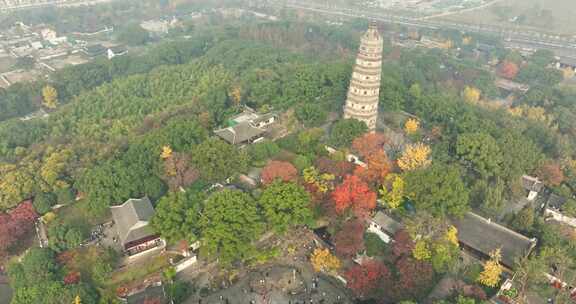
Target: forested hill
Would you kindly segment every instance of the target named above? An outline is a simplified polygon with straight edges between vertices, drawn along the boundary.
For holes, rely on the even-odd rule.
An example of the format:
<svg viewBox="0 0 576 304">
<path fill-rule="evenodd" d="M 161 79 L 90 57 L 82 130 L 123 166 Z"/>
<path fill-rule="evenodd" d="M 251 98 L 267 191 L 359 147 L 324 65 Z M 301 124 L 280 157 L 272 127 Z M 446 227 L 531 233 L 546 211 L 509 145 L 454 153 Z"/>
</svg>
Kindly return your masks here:
<svg viewBox="0 0 576 304">
<path fill-rule="evenodd" d="M 7 208 L 38 192 L 52 192 L 62 188 L 70 188 L 76 182 L 97 163 L 110 163 L 111 159 L 121 158 L 128 144 L 141 143 L 141 137 L 151 132 L 162 138 L 170 136 L 170 140 L 155 138 L 139 152 L 139 166 L 130 167 L 131 181 L 143 176 L 157 176 L 154 161 L 162 145 L 183 141 L 160 130 L 164 128 L 185 137 L 190 128 L 205 133 L 221 124 L 225 117 L 238 112 L 243 104 L 258 108 L 264 107 L 282 110 L 298 104 L 314 104 L 309 112 L 318 112 L 338 108 L 343 100 L 351 67 L 349 60 L 324 59 L 301 52 L 294 53 L 249 40 L 240 41 L 233 37 L 227 39 L 214 35 L 211 40 L 205 39 L 170 43 L 156 49 L 144 59 L 157 58 L 151 64 L 141 58 L 120 57 L 109 62 L 101 62 L 71 69 L 55 77 L 56 87 L 65 96 L 69 96 L 69 102 L 63 105 L 46 120 L 21 121 L 13 120 L 0 124 L 0 156 L 5 162 L 2 168 L 6 180 L 0 186 L 0 207 Z M 129 191 L 139 183 L 127 181 L 119 195 L 109 199 L 116 201 L 147 192 L 139 188 Z M 106 196 L 100 195 L 98 201 L 106 201 L 103 207 L 110 203 Z M 118 73 L 107 74 L 113 66 L 118 68 Z M 37 172 L 50 171 L 48 178 Z"/>
<path fill-rule="evenodd" d="M 309 54 L 321 55 L 332 54 L 352 54 L 357 46 L 356 31 L 352 29 L 338 30 L 334 28 L 309 24 L 293 24 L 283 23 L 259 23 L 244 25 L 240 27 L 229 27 L 217 26 L 199 29 L 190 37 L 183 38 L 176 35 L 171 42 L 165 42 L 150 49 L 144 56 L 135 56 L 131 55 L 118 57 L 111 60 L 101 58 L 89 63 L 65 68 L 52 74 L 50 82 L 57 90 L 60 103 L 66 103 L 81 92 L 113 80 L 131 75 L 146 73 L 159 66 L 183 64 L 203 54 L 218 42 L 233 39 L 238 39 L 264 42 L 274 47 Z M 39 80 L 35 82 L 15 84 L 7 89 L 0 88 L 0 121 L 23 116 L 41 108 L 42 88 L 47 82 L 43 80 Z"/>
</svg>

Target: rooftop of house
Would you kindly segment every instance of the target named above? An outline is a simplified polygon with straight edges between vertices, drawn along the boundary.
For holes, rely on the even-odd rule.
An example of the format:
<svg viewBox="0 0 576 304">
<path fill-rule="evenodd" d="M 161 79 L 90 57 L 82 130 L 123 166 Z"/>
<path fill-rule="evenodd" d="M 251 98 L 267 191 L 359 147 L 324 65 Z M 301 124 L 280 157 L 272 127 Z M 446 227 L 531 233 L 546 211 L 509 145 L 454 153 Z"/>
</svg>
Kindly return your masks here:
<svg viewBox="0 0 576 304">
<path fill-rule="evenodd" d="M 495 49 L 495 46 L 488 44 L 482 43 L 478 43 L 476 48 L 478 49 L 476 50 L 487 52 Z"/>
<path fill-rule="evenodd" d="M 526 175 L 522 176 L 522 184 L 525 190 L 532 191 L 539 192 L 543 189 L 544 185 L 538 178 Z"/>
<path fill-rule="evenodd" d="M 118 54 L 124 53 L 128 51 L 126 47 L 121 45 L 117 45 L 119 46 L 114 46 L 109 48 L 107 48 L 113 52 L 113 53 Z"/>
<path fill-rule="evenodd" d="M 402 229 L 402 224 L 398 222 L 383 212 L 382 211 L 378 211 L 371 220 L 371 221 L 375 223 L 381 227 L 386 231 L 392 234 L 395 234 L 398 230 Z"/>
<path fill-rule="evenodd" d="M 516 259 L 527 256 L 536 244 L 536 239 L 530 239 L 516 232 L 471 212 L 467 212 L 461 219 L 454 221 L 454 225 L 457 226 L 459 242 L 481 253 L 486 256 L 489 256 L 491 252 L 497 249 L 501 249 L 502 264 L 513 270 Z"/>
<path fill-rule="evenodd" d="M 124 244 L 144 238 L 155 234 L 149 225 L 149 221 L 154 214 L 154 209 L 148 197 L 145 197 L 141 199 L 130 199 L 121 205 L 117 206 L 112 206 L 111 209 L 112 215 L 122 244 Z"/>
<path fill-rule="evenodd" d="M 256 112 L 251 109 L 249 109 L 241 113 L 230 118 L 230 122 L 233 124 L 238 124 L 246 122 L 250 122 L 259 117 L 259 116 Z"/>
<path fill-rule="evenodd" d="M 559 57 L 558 62 L 561 64 L 576 67 L 576 58 L 572 57 L 566 57 L 562 56 L 564 57 Z"/>
<path fill-rule="evenodd" d="M 567 200 L 566 198 L 556 194 L 552 193 L 548 198 L 546 206 L 548 208 L 561 211 L 563 206 L 566 202 Z"/>
<path fill-rule="evenodd" d="M 90 56 L 97 56 L 105 53 L 107 49 L 103 46 L 100 44 L 92 44 L 94 45 L 89 45 L 84 48 L 85 53 L 89 55 Z"/>
<path fill-rule="evenodd" d="M 497 77 L 495 83 L 495 85 L 499 88 L 511 91 L 516 91 L 527 92 L 530 88 L 530 86 L 526 84 L 520 83 L 507 79 L 499 77 Z"/>
<path fill-rule="evenodd" d="M 263 135 L 266 131 L 263 129 L 252 126 L 252 124 L 248 122 L 243 122 L 231 127 L 215 130 L 214 133 L 219 137 L 231 144 L 240 144 L 250 140 L 251 139 Z"/>
<path fill-rule="evenodd" d="M 272 112 L 264 114 L 261 115 L 257 115 L 257 117 L 251 120 L 251 123 L 254 124 L 259 124 L 260 122 L 264 122 L 269 120 L 269 119 L 277 116 L 277 114 Z"/>
</svg>

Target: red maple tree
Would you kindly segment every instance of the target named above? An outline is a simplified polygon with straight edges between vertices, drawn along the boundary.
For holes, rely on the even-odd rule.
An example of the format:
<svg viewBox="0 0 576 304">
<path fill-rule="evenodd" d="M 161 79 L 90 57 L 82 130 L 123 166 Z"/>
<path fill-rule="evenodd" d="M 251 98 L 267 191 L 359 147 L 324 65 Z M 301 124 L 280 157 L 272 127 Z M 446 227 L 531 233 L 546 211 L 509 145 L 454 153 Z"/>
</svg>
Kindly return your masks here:
<svg viewBox="0 0 576 304">
<path fill-rule="evenodd" d="M 348 220 L 342 227 L 341 230 L 336 233 L 334 237 L 334 241 L 336 249 L 336 253 L 341 256 L 348 258 L 355 256 L 360 250 L 364 249 L 364 231 L 365 229 L 363 221 L 358 219 Z"/>
<path fill-rule="evenodd" d="M 361 265 L 356 264 L 346 271 L 345 276 L 347 283 L 347 287 L 351 289 L 357 297 L 365 297 L 379 285 L 380 281 L 386 280 L 390 280 L 391 275 L 389 269 L 382 263 L 374 260 L 364 261 Z"/>
<path fill-rule="evenodd" d="M 8 213 L 0 213 L 0 256 L 6 255 L 8 250 L 14 246 L 20 238 L 27 234 L 33 227 L 34 221 L 39 215 L 35 212 L 31 201 L 26 201 L 21 203 L 15 208 Z"/>
<path fill-rule="evenodd" d="M 503 61 L 500 65 L 498 69 L 499 74 L 503 77 L 509 79 L 514 79 L 517 75 L 519 71 L 519 69 L 518 65 L 512 62 L 508 61 Z"/>
<path fill-rule="evenodd" d="M 7 214 L 0 214 L 0 257 L 6 255 L 7 251 L 15 242 L 17 238 L 17 233 L 14 231 L 16 227 L 11 220 L 10 216 Z"/>
<path fill-rule="evenodd" d="M 298 177 L 298 171 L 291 163 L 282 161 L 270 161 L 267 165 L 262 171 L 261 175 L 262 183 L 265 185 L 269 184 L 276 180 L 289 181 L 295 181 Z"/>
<path fill-rule="evenodd" d="M 80 273 L 76 271 L 72 271 L 74 272 L 69 272 L 64 278 L 63 280 L 66 285 L 76 284 L 79 283 L 80 279 Z"/>
<path fill-rule="evenodd" d="M 372 184 L 377 183 L 381 183 L 384 179 L 390 172 L 392 167 L 392 164 L 384 151 L 377 151 L 370 155 L 366 158 L 367 166 L 366 168 L 359 166 L 355 170 L 354 174 L 360 177 L 368 183 Z"/>
<path fill-rule="evenodd" d="M 359 217 L 365 217 L 370 211 L 376 207 L 376 193 L 371 190 L 368 185 L 357 176 L 353 175 L 347 175 L 344 180 L 343 183 L 336 187 L 332 194 L 332 198 L 334 202 L 336 212 L 340 214 L 347 210 L 349 208 L 351 208 L 355 215 Z"/>
<path fill-rule="evenodd" d="M 354 171 L 355 165 L 347 161 L 335 161 L 329 158 L 325 157 L 320 157 L 322 158 L 317 159 L 315 163 L 316 167 L 320 172 L 325 173 L 331 174 L 337 177 L 343 177 L 350 174 Z"/>
<path fill-rule="evenodd" d="M 543 180 L 544 183 L 550 186 L 557 186 L 561 184 L 565 179 L 563 171 L 561 167 L 557 162 L 551 161 L 545 161 L 536 171 L 536 173 L 539 178 Z"/>
<path fill-rule="evenodd" d="M 405 255 L 397 261 L 395 265 L 398 275 L 397 288 L 394 288 L 405 296 L 413 298 L 421 296 L 423 292 L 432 287 L 434 273 L 431 263 L 416 260 L 409 255 Z"/>
<path fill-rule="evenodd" d="M 403 229 L 396 232 L 394 236 L 393 254 L 398 258 L 405 255 L 411 255 L 412 251 L 414 248 L 414 243 L 409 233 Z"/>
<path fill-rule="evenodd" d="M 365 134 L 355 139 L 352 144 L 352 149 L 362 157 L 366 158 L 375 153 L 383 150 L 383 146 L 387 141 L 386 137 L 380 133 L 365 133 Z"/>
</svg>

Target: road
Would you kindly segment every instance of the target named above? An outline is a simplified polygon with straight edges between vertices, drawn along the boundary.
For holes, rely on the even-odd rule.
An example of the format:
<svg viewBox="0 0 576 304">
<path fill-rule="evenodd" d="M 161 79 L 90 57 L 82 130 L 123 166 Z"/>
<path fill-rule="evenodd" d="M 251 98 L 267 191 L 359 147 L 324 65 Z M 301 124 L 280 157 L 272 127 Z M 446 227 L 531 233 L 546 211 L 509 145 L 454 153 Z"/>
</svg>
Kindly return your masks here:
<svg viewBox="0 0 576 304">
<path fill-rule="evenodd" d="M 67 7 L 87 5 L 92 5 L 101 3 L 109 2 L 113 0 L 40 0 L 18 1 L 14 1 L 0 0 L 0 12 L 10 11 L 15 10 L 41 7 L 52 6 Z"/>
<path fill-rule="evenodd" d="M 321 4 L 298 0 L 261 0 L 261 4 L 266 5 L 291 9 L 304 10 L 321 14 L 336 16 L 356 18 L 364 18 L 382 22 L 401 25 L 418 28 L 435 29 L 452 29 L 465 32 L 484 34 L 499 37 L 508 42 L 522 46 L 522 48 L 541 49 L 550 49 L 564 53 L 564 56 L 572 56 L 576 57 L 576 36 L 564 36 L 541 32 L 517 29 L 518 28 L 505 28 L 492 25 L 457 23 L 449 21 L 437 20 L 425 20 L 421 17 L 412 17 L 397 15 L 383 11 L 370 11 L 357 8 L 343 7 L 336 6 L 332 4 Z"/>
</svg>

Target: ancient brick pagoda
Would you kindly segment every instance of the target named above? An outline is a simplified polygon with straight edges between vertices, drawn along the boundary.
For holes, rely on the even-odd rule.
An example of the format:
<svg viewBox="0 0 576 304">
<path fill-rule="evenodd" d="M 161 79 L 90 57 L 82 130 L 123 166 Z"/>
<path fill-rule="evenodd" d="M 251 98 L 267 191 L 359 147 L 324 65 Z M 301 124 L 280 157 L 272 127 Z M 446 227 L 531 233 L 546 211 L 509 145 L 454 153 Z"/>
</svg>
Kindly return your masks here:
<svg viewBox="0 0 576 304">
<path fill-rule="evenodd" d="M 383 40 L 377 29 L 377 25 L 371 22 L 366 33 L 362 36 L 359 50 L 353 71 L 346 101 L 344 108 L 344 118 L 353 118 L 365 122 L 369 130 L 374 131 L 376 127 L 376 123 L 378 115 L 378 107 L 381 77 Z"/>
</svg>

